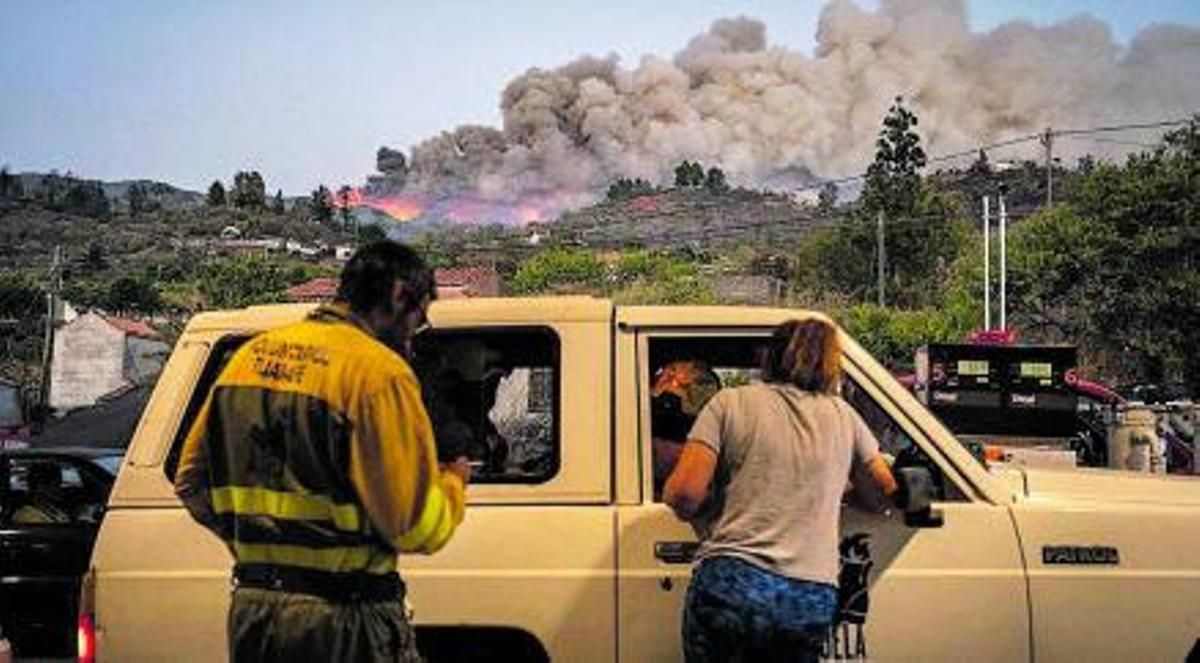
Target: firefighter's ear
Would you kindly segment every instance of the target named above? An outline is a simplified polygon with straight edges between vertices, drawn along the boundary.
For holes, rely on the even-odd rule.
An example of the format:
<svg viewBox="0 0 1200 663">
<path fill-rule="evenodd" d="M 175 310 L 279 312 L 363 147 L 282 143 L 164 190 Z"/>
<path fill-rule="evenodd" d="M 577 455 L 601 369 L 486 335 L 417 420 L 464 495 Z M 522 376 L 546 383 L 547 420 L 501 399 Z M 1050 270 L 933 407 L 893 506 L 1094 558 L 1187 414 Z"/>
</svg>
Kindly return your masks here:
<svg viewBox="0 0 1200 663">
<path fill-rule="evenodd" d="M 407 302 L 409 298 L 409 292 L 406 284 L 401 281 L 396 281 L 393 286 L 391 297 L 392 312 L 401 312 L 405 310 Z"/>
</svg>

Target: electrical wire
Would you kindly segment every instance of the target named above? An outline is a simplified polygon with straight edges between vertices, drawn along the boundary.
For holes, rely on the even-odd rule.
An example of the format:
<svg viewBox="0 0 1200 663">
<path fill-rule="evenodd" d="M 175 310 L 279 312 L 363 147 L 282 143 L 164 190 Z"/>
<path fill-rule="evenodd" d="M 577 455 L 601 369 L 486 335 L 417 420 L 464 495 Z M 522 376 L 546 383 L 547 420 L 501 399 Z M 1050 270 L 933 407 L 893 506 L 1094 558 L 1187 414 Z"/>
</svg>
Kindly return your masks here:
<svg viewBox="0 0 1200 663">
<path fill-rule="evenodd" d="M 1087 128 L 1052 130 L 1048 133 L 1053 137 L 1076 137 L 1099 133 L 1110 133 L 1126 131 L 1166 128 L 1187 124 L 1192 119 L 1176 119 L 1142 123 L 1135 123 Z M 926 164 L 945 162 L 993 150 L 1042 139 L 1045 134 L 1037 133 L 1018 136 L 966 150 L 932 157 L 926 160 Z M 865 179 L 868 173 L 864 172 L 855 175 L 825 180 L 793 189 L 797 192 L 819 189 L 831 184 L 835 185 Z"/>
<path fill-rule="evenodd" d="M 1157 144 L 1126 140 L 1105 138 L 1079 135 L 1067 135 L 1061 137 L 1071 140 L 1076 140 L 1095 143 L 1108 144 L 1113 144 L 1125 146 L 1139 147 L 1149 149 L 1153 149 L 1160 146 Z"/>
</svg>

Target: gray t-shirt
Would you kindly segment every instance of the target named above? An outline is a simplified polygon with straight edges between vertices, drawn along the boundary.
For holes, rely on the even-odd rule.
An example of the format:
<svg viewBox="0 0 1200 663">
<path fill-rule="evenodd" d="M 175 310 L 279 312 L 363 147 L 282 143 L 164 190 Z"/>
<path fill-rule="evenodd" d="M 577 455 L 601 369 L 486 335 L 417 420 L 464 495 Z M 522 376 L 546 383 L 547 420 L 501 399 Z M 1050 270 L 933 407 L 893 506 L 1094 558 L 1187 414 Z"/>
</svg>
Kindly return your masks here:
<svg viewBox="0 0 1200 663">
<path fill-rule="evenodd" d="M 840 503 L 853 463 L 865 463 L 879 451 L 878 443 L 859 415 L 840 397 L 806 392 L 790 385 L 754 384 L 718 392 L 702 410 L 688 437 L 717 451 L 719 459 L 711 490 L 713 503 L 703 511 L 708 515 L 698 528 L 702 536 L 698 559 L 720 556 L 734 557 L 789 578 L 836 585 L 838 573 L 838 538 Z"/>
</svg>

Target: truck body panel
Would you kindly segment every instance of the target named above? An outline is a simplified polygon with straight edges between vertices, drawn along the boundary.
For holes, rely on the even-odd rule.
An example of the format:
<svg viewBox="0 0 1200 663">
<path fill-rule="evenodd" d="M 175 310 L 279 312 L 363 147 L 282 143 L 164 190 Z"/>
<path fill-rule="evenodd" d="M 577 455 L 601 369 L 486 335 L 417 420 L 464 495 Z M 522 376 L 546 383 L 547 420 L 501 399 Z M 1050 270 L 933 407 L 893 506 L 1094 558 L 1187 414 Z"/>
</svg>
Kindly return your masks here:
<svg viewBox="0 0 1200 663">
<path fill-rule="evenodd" d="M 863 348 L 843 333 L 848 400 L 864 415 L 888 453 L 920 455 L 942 483 L 934 508 L 941 525 L 906 523 L 903 514 L 873 515 L 848 507 L 843 510 L 843 592 L 853 596 L 827 644 L 827 658 L 887 660 L 1181 660 L 1200 633 L 1200 485 L 1186 480 L 1145 479 L 1124 473 L 1039 471 L 984 467 Z M 553 660 L 681 661 L 680 614 L 692 568 L 680 550 L 697 539 L 655 496 L 649 388 L 655 367 L 672 352 L 713 351 L 731 379 L 748 374 L 747 351 L 783 320 L 822 314 L 794 310 L 721 307 L 616 307 L 604 300 L 572 298 L 435 302 L 430 315 L 435 331 L 462 334 L 531 329 L 548 330 L 557 341 L 553 411 L 559 463 L 550 475 L 528 482 L 471 484 L 467 520 L 437 556 L 400 558 L 419 627 L 500 627 L 528 633 Z M 93 553 L 98 649 L 101 660 L 213 660 L 224 656 L 231 556 L 218 539 L 193 522 L 173 494 L 168 470 L 186 412 L 202 392 L 197 388 L 231 340 L 299 320 L 312 306 L 263 307 L 197 316 L 182 334 L 136 432 Z M 1115 548 L 1119 564 L 1098 564 L 1082 548 Z"/>
</svg>

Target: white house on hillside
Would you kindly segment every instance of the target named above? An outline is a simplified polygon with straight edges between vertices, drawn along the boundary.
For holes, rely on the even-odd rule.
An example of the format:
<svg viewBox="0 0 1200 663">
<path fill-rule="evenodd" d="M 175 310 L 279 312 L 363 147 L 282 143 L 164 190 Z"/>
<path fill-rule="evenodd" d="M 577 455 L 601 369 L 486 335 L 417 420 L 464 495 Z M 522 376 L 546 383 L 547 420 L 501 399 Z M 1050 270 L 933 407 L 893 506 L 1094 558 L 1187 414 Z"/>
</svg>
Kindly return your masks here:
<svg viewBox="0 0 1200 663">
<path fill-rule="evenodd" d="M 156 377 L 171 348 L 154 329 L 140 321 L 88 312 L 61 326 L 56 332 L 51 365 L 49 405 L 58 412 L 93 405 L 98 399 L 117 390 L 151 381 Z"/>
</svg>

